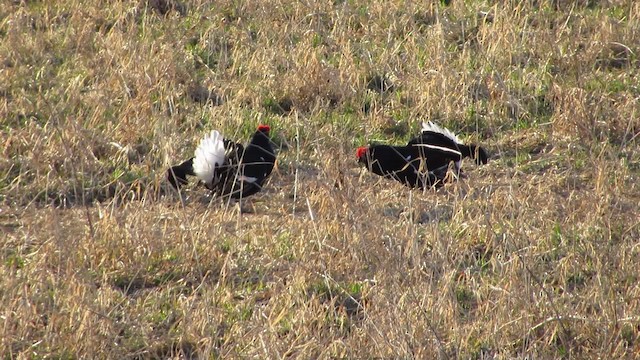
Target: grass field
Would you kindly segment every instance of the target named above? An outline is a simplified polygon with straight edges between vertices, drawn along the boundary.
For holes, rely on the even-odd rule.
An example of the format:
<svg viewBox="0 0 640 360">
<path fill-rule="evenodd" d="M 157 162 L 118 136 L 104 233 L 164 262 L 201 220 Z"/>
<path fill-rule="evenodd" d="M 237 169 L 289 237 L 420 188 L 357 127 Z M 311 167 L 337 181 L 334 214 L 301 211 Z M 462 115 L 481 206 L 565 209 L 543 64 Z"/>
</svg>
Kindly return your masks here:
<svg viewBox="0 0 640 360">
<path fill-rule="evenodd" d="M 146 358 L 235 358 L 536 359 L 635 358 L 640 356 L 640 84 L 640 3 L 635 1 L 479 1 L 425 2 L 346 0 L 300 2 L 289 0 L 244 1 L 132 1 L 4 1 L 0 3 L 0 355 L 3 359 Z M 260 122 L 270 124 L 279 161 L 264 191 L 242 203 L 250 212 L 209 197 L 203 187 L 189 186 L 182 198 L 165 186 L 165 169 L 191 156 L 200 136 L 214 128 L 237 140 L 247 140 Z M 420 122 L 429 118 L 488 148 L 492 158 L 486 166 L 464 163 L 468 178 L 435 191 L 414 191 L 364 171 L 356 164 L 355 149 L 371 142 L 400 144 L 419 131 Z"/>
</svg>

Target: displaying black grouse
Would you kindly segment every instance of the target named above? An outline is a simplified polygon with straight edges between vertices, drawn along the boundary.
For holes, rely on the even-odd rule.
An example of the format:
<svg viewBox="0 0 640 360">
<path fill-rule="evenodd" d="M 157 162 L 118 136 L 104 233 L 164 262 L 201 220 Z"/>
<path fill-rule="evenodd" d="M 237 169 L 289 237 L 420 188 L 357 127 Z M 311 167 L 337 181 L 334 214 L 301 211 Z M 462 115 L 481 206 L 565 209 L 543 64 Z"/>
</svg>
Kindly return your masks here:
<svg viewBox="0 0 640 360">
<path fill-rule="evenodd" d="M 203 138 L 195 152 L 195 156 L 176 166 L 171 167 L 168 171 L 168 181 L 177 189 L 187 183 L 187 175 L 195 176 L 209 189 L 216 195 L 236 199 L 247 197 L 260 191 L 264 182 L 273 170 L 276 158 L 269 137 L 270 126 L 266 125 L 260 125 L 246 148 L 240 144 L 224 138 L 218 131 L 213 130 Z"/>
<path fill-rule="evenodd" d="M 478 164 L 485 164 L 489 160 L 486 150 L 474 144 L 466 145 L 460 141 L 454 133 L 431 122 L 423 123 L 422 133 L 417 137 L 410 140 L 406 146 L 377 145 L 369 147 L 361 147 L 357 149 L 358 161 L 366 166 L 372 172 L 378 175 L 394 179 L 410 187 L 426 188 L 433 187 L 440 187 L 444 184 L 450 164 L 453 164 L 453 174 L 456 178 L 461 172 L 461 160 L 466 157 L 474 157 Z"/>
</svg>

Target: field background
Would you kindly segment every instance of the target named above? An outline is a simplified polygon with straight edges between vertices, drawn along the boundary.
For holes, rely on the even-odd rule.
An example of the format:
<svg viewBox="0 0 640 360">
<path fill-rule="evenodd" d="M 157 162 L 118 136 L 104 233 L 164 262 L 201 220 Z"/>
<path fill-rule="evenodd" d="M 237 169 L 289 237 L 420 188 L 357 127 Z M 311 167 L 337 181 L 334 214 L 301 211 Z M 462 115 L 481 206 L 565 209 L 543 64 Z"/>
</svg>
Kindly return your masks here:
<svg viewBox="0 0 640 360">
<path fill-rule="evenodd" d="M 479 1 L 423 2 L 347 0 L 321 1 L 121 1 L 3 1 L 0 5 L 0 352 L 1 358 L 414 358 L 418 359 L 563 358 L 634 358 L 640 355 L 640 200 L 639 101 L 640 1 Z M 217 128 L 229 137 L 246 141 L 259 123 L 269 123 L 279 152 L 277 166 L 264 191 L 238 207 L 207 197 L 205 190 L 191 185 L 181 197 L 166 187 L 165 169 L 190 156 L 203 132 Z M 466 162 L 467 179 L 436 191 L 417 192 L 363 171 L 356 163 L 355 147 L 372 142 L 398 144 L 407 140 L 429 118 L 488 148 L 492 158 L 485 167 Z"/>
</svg>

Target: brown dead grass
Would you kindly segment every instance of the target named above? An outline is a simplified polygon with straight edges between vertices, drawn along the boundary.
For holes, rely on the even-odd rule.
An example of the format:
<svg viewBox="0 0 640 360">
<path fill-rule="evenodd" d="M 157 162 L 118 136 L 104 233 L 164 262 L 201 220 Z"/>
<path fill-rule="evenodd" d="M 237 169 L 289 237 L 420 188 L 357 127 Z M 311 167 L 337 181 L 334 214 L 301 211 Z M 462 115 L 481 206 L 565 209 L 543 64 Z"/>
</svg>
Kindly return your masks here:
<svg viewBox="0 0 640 360">
<path fill-rule="evenodd" d="M 394 2 L 368 3 L 357 1 L 312 3 L 284 2 L 75 1 L 12 1 L 0 6 L 0 233 L 0 351 L 4 358 L 546 358 L 634 358 L 640 352 L 638 264 L 640 176 L 638 101 L 639 4 L 629 1 L 453 2 L 449 5 Z M 264 192 L 242 204 L 251 214 L 207 197 L 202 188 L 190 187 L 181 199 L 163 183 L 166 168 L 188 156 L 202 133 L 214 127 L 231 137 L 245 140 L 259 122 L 271 123 L 279 150 L 278 165 Z M 369 141 L 402 142 L 415 132 L 423 119 L 434 119 L 489 149 L 493 157 L 487 166 L 466 165 L 469 178 L 439 190 L 420 193 L 360 171 L 354 161 L 354 148 Z"/>
</svg>

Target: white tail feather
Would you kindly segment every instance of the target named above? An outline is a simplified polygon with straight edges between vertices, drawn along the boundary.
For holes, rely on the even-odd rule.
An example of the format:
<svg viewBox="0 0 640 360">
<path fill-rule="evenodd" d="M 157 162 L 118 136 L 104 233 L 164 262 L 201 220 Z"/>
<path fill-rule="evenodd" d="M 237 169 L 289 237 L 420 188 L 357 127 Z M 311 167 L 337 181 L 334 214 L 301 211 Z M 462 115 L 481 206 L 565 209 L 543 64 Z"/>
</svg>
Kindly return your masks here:
<svg viewBox="0 0 640 360">
<path fill-rule="evenodd" d="M 206 134 L 195 151 L 195 156 L 193 162 L 193 171 L 199 179 L 207 184 L 211 184 L 214 176 L 215 168 L 223 164 L 225 157 L 225 149 L 222 135 L 217 130 L 212 130 L 210 134 Z"/>
<path fill-rule="evenodd" d="M 432 122 L 433 121 L 429 121 L 427 122 L 423 122 L 422 125 L 422 131 L 430 131 L 439 133 L 444 135 L 456 142 L 458 144 L 463 146 L 463 142 L 457 137 L 455 133 L 454 133 L 448 129 L 440 126 Z"/>
</svg>

